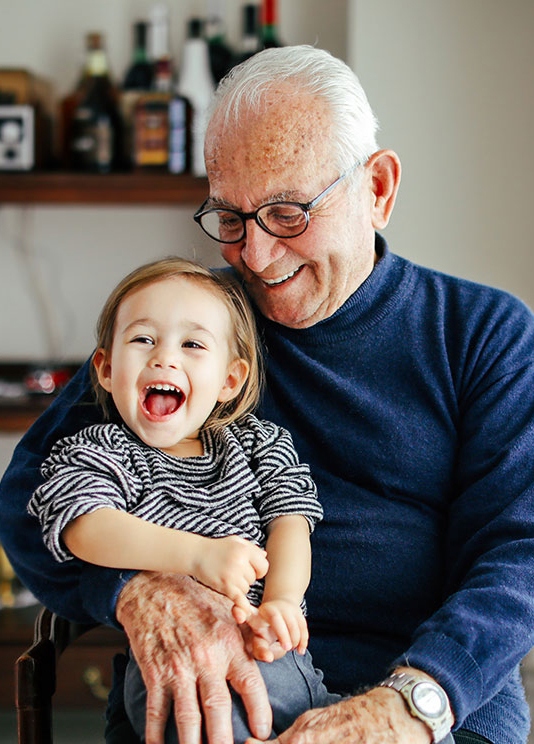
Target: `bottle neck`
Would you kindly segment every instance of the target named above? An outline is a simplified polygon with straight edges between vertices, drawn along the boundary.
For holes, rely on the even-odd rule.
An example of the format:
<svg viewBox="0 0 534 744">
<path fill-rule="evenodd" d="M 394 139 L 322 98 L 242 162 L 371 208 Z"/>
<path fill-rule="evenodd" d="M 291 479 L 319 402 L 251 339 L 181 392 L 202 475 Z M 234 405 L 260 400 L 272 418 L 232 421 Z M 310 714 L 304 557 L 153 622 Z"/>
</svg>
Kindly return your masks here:
<svg viewBox="0 0 534 744">
<path fill-rule="evenodd" d="M 87 73 L 91 76 L 106 76 L 108 73 L 108 65 L 105 52 L 101 49 L 95 49 L 88 52 L 86 68 Z"/>
<path fill-rule="evenodd" d="M 277 13 L 277 9 L 276 0 L 264 0 L 262 6 L 262 11 L 261 20 L 262 26 L 272 26 L 276 27 L 278 22 Z"/>
<path fill-rule="evenodd" d="M 207 44 L 204 39 L 196 38 L 189 38 L 184 42 L 180 79 L 192 80 L 196 78 L 206 80 L 213 85 L 213 83 L 209 61 L 209 54 Z"/>
<path fill-rule="evenodd" d="M 139 22 L 134 25 L 134 39 L 132 60 L 134 64 L 143 64 L 148 62 L 146 36 L 147 38 L 147 25 L 143 22 Z"/>
<path fill-rule="evenodd" d="M 263 46 L 279 46 L 278 35 L 278 24 L 276 0 L 263 0 L 262 6 L 261 25 L 261 38 Z"/>
</svg>

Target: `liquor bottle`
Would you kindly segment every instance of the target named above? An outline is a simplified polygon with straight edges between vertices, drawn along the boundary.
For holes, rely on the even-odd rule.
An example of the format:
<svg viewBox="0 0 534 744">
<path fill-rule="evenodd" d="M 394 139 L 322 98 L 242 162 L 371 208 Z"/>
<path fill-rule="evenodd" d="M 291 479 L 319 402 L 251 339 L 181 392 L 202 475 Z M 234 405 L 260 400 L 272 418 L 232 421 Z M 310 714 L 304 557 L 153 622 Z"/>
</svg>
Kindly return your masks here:
<svg viewBox="0 0 534 744">
<path fill-rule="evenodd" d="M 117 92 L 110 78 L 107 58 L 103 45 L 102 35 L 98 33 L 89 33 L 87 39 L 88 52 L 86 66 L 87 80 L 84 84 L 81 99 L 74 109 L 70 137 L 70 152 L 73 169 L 80 170 L 107 172 L 121 166 L 121 147 L 122 123 L 118 108 Z"/>
<path fill-rule="evenodd" d="M 277 0 L 262 0 L 261 15 L 261 22 L 260 43 L 262 49 L 283 46 L 279 39 L 278 28 Z"/>
<path fill-rule="evenodd" d="M 160 92 L 169 94 L 172 92 L 173 76 L 172 60 L 170 50 L 170 30 L 169 7 L 164 3 L 158 3 L 152 7 L 150 14 L 150 32 L 149 36 L 150 42 L 150 57 L 152 61 L 154 69 L 153 89 Z"/>
<path fill-rule="evenodd" d="M 252 56 L 260 50 L 259 29 L 259 6 L 252 3 L 248 3 L 242 7 L 242 33 L 240 47 L 235 63 L 237 64 L 244 61 Z"/>
<path fill-rule="evenodd" d="M 135 103 L 133 122 L 133 163 L 135 167 L 147 168 L 167 169 L 169 158 L 169 105 L 172 99 L 172 60 L 170 52 L 169 31 L 169 10 L 166 3 L 160 2 L 151 7 L 149 29 L 149 54 L 153 67 L 152 90 L 142 94 Z"/>
<path fill-rule="evenodd" d="M 146 21 L 138 21 L 133 26 L 133 44 L 132 61 L 124 77 L 120 98 L 120 109 L 124 125 L 123 152 L 124 162 L 131 166 L 134 162 L 134 123 L 136 106 L 140 97 L 151 89 L 154 76 L 154 65 L 149 61 L 147 47 L 147 39 L 148 25 Z"/>
<path fill-rule="evenodd" d="M 224 0 L 208 0 L 207 5 L 207 12 L 205 33 L 208 44 L 211 71 L 215 82 L 218 83 L 231 68 L 234 63 L 234 55 L 225 38 L 224 27 Z"/>
<path fill-rule="evenodd" d="M 76 109 L 83 99 L 87 85 L 89 81 L 89 76 L 87 68 L 87 58 L 89 54 L 89 37 L 85 38 L 85 59 L 77 82 L 73 90 L 61 100 L 59 109 L 58 134 L 59 138 L 58 145 L 59 157 L 61 165 L 68 170 L 72 169 L 72 155 L 71 148 L 73 115 Z"/>
<path fill-rule="evenodd" d="M 149 61 L 147 51 L 147 23 L 144 21 L 137 21 L 133 27 L 133 50 L 131 63 L 125 75 L 122 88 L 125 90 L 140 90 L 147 91 L 151 89 L 154 75 L 153 64 Z"/>
<path fill-rule="evenodd" d="M 208 112 L 208 108 L 212 98 L 215 86 L 210 67 L 208 48 L 206 40 L 202 36 L 202 20 L 195 18 L 188 23 L 188 33 L 183 48 L 179 78 L 176 92 L 189 100 L 192 108 L 191 145 L 191 168 L 193 175 L 201 176 L 206 174 L 203 151 Z"/>
</svg>

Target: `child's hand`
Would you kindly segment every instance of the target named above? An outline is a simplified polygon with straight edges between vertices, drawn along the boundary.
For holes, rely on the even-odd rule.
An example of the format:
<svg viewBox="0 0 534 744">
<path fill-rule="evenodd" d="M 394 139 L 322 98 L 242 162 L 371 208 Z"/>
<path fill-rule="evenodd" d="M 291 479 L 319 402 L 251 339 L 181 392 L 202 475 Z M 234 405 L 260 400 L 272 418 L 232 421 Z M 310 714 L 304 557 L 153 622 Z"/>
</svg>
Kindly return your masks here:
<svg viewBox="0 0 534 744">
<path fill-rule="evenodd" d="M 296 648 L 299 653 L 303 654 L 307 648 L 309 637 L 307 624 L 299 604 L 285 599 L 278 599 L 265 602 L 247 618 L 246 623 L 260 642 L 252 644 L 256 658 L 262 661 L 272 661 L 281 657 L 288 651 Z M 235 619 L 239 622 L 238 617 L 241 611 L 234 608 L 233 613 Z"/>
<path fill-rule="evenodd" d="M 260 548 L 253 543 L 238 536 L 230 536 L 222 538 L 208 538 L 194 561 L 193 572 L 194 577 L 202 583 L 223 594 L 234 602 L 235 608 L 239 608 L 244 613 L 245 619 L 254 611 L 246 596 L 251 585 L 266 574 L 269 566 L 266 556 L 266 551 Z"/>
<path fill-rule="evenodd" d="M 260 617 L 266 621 L 274 632 L 281 646 L 286 652 L 295 649 L 301 654 L 305 653 L 309 639 L 309 635 L 307 623 L 299 603 L 284 599 L 274 599 L 262 603 L 258 610 Z"/>
</svg>

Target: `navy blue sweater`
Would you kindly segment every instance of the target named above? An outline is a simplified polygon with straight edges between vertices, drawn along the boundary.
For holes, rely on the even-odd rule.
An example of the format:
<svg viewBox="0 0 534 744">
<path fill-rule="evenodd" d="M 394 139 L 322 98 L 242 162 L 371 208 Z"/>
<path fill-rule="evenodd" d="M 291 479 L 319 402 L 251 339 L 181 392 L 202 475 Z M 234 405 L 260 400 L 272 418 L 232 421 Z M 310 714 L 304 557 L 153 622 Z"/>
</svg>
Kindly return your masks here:
<svg viewBox="0 0 534 744">
<path fill-rule="evenodd" d="M 506 293 L 424 269 L 388 252 L 383 240 L 377 235 L 377 250 L 382 259 L 356 293 L 330 318 L 309 329 L 294 330 L 260 319 L 267 350 L 268 386 L 260 414 L 290 429 L 301 459 L 310 464 L 325 513 L 313 536 L 313 579 L 307 594 L 314 660 L 332 690 L 350 692 L 381 679 L 393 665 L 407 663 L 431 673 L 447 690 L 459 725 L 474 730 L 497 744 L 526 742 L 529 722 L 517 666 L 534 641 L 534 316 L 521 302 Z M 26 514 L 26 503 L 39 480 L 38 467 L 54 441 L 99 418 L 89 401 L 87 366 L 23 439 L 2 482 L 0 496 L 2 507 L 1 539 L 20 577 L 47 605 L 69 617 L 114 623 L 115 597 L 131 574 L 73 563 L 57 565 L 43 547 L 37 522 Z"/>
</svg>

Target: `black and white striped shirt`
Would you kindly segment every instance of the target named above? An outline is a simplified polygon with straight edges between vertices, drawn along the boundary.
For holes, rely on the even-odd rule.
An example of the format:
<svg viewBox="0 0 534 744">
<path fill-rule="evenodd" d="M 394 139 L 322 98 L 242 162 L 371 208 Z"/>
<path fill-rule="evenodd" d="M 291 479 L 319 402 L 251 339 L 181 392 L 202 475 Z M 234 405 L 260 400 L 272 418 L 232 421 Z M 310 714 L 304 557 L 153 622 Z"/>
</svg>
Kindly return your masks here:
<svg viewBox="0 0 534 744">
<path fill-rule="evenodd" d="M 289 514 L 301 514 L 309 520 L 311 530 L 322 517 L 322 510 L 308 466 L 299 462 L 289 431 L 267 421 L 261 421 L 251 414 L 217 432 L 201 431 L 204 454 L 198 457 L 178 458 L 146 445 L 124 426 L 114 424 L 94 425 L 57 443 L 40 470 L 47 481 L 34 492 L 28 508 L 41 522 L 45 543 L 59 562 L 74 558 L 59 537 L 65 526 L 78 516 L 106 507 L 125 511 L 160 525 L 213 537 L 238 535 L 263 547 L 266 539 L 265 528 L 274 518 Z M 261 603 L 262 581 L 251 586 L 249 598 L 254 605 Z"/>
</svg>

